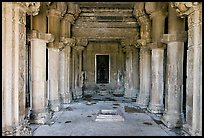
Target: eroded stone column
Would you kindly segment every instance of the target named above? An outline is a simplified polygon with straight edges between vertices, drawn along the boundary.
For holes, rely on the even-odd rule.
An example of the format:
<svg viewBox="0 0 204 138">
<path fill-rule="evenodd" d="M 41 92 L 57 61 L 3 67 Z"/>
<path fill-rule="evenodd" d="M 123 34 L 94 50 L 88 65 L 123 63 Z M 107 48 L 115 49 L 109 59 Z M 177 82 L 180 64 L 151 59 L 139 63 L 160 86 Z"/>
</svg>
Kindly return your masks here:
<svg viewBox="0 0 204 138">
<path fill-rule="evenodd" d="M 147 48 L 142 48 L 141 46 L 140 51 L 140 60 L 139 64 L 140 70 L 140 90 L 139 94 L 137 98 L 136 105 L 140 106 L 142 108 L 147 108 L 148 104 L 149 104 L 149 100 L 151 87 L 151 51 Z"/>
<path fill-rule="evenodd" d="M 165 94 L 165 98 L 166 102 L 165 107 L 165 111 L 163 115 L 162 120 L 168 127 L 181 127 L 184 122 L 183 107 L 183 67 L 184 47 L 184 43 L 186 35 L 185 32 L 185 23 L 184 19 L 179 18 L 176 13 L 176 10 L 170 6 L 170 3 L 168 8 L 169 12 L 168 19 L 168 33 L 170 34 L 164 34 L 163 37 L 162 41 L 167 44 L 167 65 L 166 70 L 167 70 L 166 74 L 167 82 L 166 81 L 167 88 Z M 173 100 L 175 102 L 172 102 L 172 98 Z"/>
<path fill-rule="evenodd" d="M 154 42 L 149 45 L 151 45 L 152 53 L 151 62 L 152 84 L 150 98 L 150 103 L 148 109 L 149 110 L 153 113 L 162 113 L 164 109 L 163 99 L 164 83 L 164 73 L 163 69 L 164 53 L 164 44 L 161 43 L 160 40 L 164 32 L 166 12 L 166 3 L 158 3 L 154 2 L 156 3 L 149 3 L 146 8 L 147 11 L 150 15 L 151 20 L 152 18 L 152 42 Z"/>
<path fill-rule="evenodd" d="M 46 78 L 46 43 L 53 41 L 53 36 L 50 34 L 41 33 L 37 31 L 33 30 L 30 35 L 29 38 L 31 42 L 31 56 L 32 70 L 31 74 L 32 74 L 31 78 L 32 84 L 32 106 L 31 121 L 32 123 L 43 124 L 50 119 L 50 114 L 48 113 L 47 100 Z"/>
</svg>

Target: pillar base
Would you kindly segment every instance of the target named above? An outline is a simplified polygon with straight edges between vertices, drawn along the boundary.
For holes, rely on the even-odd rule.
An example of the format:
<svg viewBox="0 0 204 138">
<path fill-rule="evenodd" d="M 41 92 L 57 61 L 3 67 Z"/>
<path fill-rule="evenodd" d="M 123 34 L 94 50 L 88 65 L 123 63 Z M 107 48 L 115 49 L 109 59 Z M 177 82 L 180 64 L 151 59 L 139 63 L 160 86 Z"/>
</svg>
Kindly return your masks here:
<svg viewBox="0 0 204 138">
<path fill-rule="evenodd" d="M 61 107 L 61 105 L 59 101 L 60 100 L 49 100 L 49 106 L 50 110 L 51 110 L 55 112 L 56 112 L 60 111 Z"/>
<path fill-rule="evenodd" d="M 28 119 L 24 119 L 20 124 L 20 125 L 16 127 L 14 126 L 12 126 L 8 128 L 2 128 L 2 136 L 32 136 L 32 130 L 29 126 L 28 121 Z"/>
<path fill-rule="evenodd" d="M 148 107 L 149 101 L 149 97 L 145 95 L 139 95 L 136 101 L 136 106 L 139 106 L 140 108 L 144 108 L 143 109 Z"/>
<path fill-rule="evenodd" d="M 45 111 L 39 110 L 37 111 L 32 111 L 31 114 L 30 118 L 30 122 L 36 124 L 45 124 L 51 117 L 50 113 L 48 113 L 48 112 L 44 110 Z"/>
<path fill-rule="evenodd" d="M 83 97 L 82 92 L 82 88 L 77 88 L 75 92 L 76 93 L 75 98 L 78 99 L 82 98 Z"/>
<path fill-rule="evenodd" d="M 159 104 L 152 104 L 150 103 L 148 108 L 146 109 L 152 113 L 163 113 L 164 109 L 164 106 Z"/>
<path fill-rule="evenodd" d="M 125 89 L 124 97 L 127 98 L 136 98 L 138 93 L 138 90 L 136 89 Z"/>
<path fill-rule="evenodd" d="M 171 113 L 165 113 L 162 118 L 161 121 L 169 128 L 178 128 L 182 127 L 182 126 L 184 122 L 184 116 L 182 112 L 179 116 L 179 114 Z"/>
</svg>

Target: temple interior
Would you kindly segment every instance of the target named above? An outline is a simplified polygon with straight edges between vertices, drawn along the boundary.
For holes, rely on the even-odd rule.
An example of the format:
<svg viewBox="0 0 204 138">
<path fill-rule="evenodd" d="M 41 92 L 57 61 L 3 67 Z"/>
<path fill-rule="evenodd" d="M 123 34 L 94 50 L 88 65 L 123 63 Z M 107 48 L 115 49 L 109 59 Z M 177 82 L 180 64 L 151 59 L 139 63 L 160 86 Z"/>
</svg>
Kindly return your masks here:
<svg viewBox="0 0 204 138">
<path fill-rule="evenodd" d="M 150 135 L 165 136 L 202 136 L 202 2 L 2 2 L 2 135 L 6 136 L 69 135 L 113 135 L 146 136 Z"/>
</svg>

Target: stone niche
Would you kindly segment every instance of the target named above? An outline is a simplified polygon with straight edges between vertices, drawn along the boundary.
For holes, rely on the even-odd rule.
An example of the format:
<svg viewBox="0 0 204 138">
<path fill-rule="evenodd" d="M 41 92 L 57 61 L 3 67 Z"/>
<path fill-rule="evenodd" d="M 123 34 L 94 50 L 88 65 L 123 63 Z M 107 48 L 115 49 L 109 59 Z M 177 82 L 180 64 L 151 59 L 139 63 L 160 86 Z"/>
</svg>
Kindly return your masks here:
<svg viewBox="0 0 204 138">
<path fill-rule="evenodd" d="M 118 88 L 121 88 L 120 94 L 123 94 L 124 85 L 123 83 L 124 81 L 122 76 L 124 76 L 123 71 L 124 73 L 124 54 L 121 47 L 120 43 L 116 42 L 104 42 L 96 41 L 94 42 L 90 42 L 87 46 L 84 51 L 83 58 L 83 70 L 84 70 L 86 74 L 85 85 L 85 94 L 93 94 L 96 92 L 100 92 L 105 91 L 110 94 L 111 93 L 119 93 Z M 97 83 L 96 73 L 97 67 L 96 55 L 109 55 L 109 79 L 108 83 Z"/>
</svg>

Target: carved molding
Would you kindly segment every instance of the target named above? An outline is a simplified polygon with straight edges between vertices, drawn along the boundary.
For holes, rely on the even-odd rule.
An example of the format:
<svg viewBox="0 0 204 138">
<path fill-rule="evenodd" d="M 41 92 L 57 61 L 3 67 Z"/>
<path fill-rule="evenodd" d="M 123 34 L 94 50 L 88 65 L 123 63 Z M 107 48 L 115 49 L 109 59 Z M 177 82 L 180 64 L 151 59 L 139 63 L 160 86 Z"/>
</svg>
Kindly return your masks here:
<svg viewBox="0 0 204 138">
<path fill-rule="evenodd" d="M 178 14 L 178 16 L 182 17 L 180 18 L 184 18 L 184 17 L 189 15 L 190 14 L 195 10 L 196 10 L 199 4 L 201 4 L 201 2 L 171 2 L 171 7 L 175 8 Z"/>
<path fill-rule="evenodd" d="M 68 5 L 68 12 L 66 13 L 71 14 L 75 17 L 75 20 L 79 15 L 81 12 L 80 8 L 78 4 L 74 4 L 73 2 L 69 2 Z"/>
<path fill-rule="evenodd" d="M 51 42 L 55 41 L 54 40 L 54 35 L 46 33 L 39 32 L 35 30 L 33 30 L 27 35 L 28 37 L 28 41 L 32 41 L 34 39 L 41 39 L 46 41 L 46 43 Z"/>
<path fill-rule="evenodd" d="M 24 8 L 28 15 L 34 15 L 32 16 L 38 15 L 38 14 L 40 10 L 40 2 L 17 2 L 17 4 L 18 4 L 22 7 Z"/>
<path fill-rule="evenodd" d="M 166 44 L 170 42 L 176 42 L 174 41 L 179 42 L 186 42 L 187 40 L 187 32 L 182 32 L 184 33 L 176 34 L 163 34 L 163 36 L 161 40 L 162 43 L 166 43 Z"/>
</svg>

